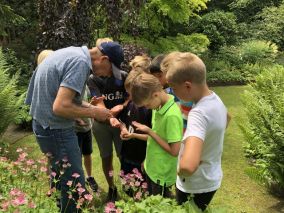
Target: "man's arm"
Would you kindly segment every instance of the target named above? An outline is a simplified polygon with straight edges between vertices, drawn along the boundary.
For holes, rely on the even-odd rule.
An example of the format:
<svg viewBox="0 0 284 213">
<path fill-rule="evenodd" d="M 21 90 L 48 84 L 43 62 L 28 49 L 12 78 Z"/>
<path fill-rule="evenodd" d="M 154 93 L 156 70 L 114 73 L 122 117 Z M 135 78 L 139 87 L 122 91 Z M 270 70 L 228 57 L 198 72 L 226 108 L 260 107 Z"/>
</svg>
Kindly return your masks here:
<svg viewBox="0 0 284 213">
<path fill-rule="evenodd" d="M 88 106 L 90 107 L 83 107 L 86 105 L 82 106 L 77 105 L 73 102 L 74 96 L 75 98 L 76 93 L 75 91 L 66 87 L 60 87 L 57 94 L 56 98 L 53 104 L 53 111 L 55 115 L 67 118 L 74 119 L 80 117 L 84 117 L 95 118 L 99 120 L 105 120 L 111 117 L 109 110 L 89 105 Z"/>
<path fill-rule="evenodd" d="M 200 164 L 201 156 L 204 142 L 200 138 L 192 136 L 189 136 L 185 141 L 185 146 L 182 154 L 180 160 L 178 168 L 178 175 L 181 176 L 191 176 L 197 169 Z"/>
</svg>

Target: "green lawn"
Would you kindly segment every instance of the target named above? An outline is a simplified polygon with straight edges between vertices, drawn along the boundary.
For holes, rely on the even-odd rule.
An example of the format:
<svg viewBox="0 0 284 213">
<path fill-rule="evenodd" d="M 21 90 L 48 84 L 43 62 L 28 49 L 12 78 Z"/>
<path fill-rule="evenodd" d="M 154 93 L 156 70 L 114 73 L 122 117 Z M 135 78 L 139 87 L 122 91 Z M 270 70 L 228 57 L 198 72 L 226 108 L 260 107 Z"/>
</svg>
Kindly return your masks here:
<svg viewBox="0 0 284 213">
<path fill-rule="evenodd" d="M 223 162 L 222 164 L 224 173 L 223 183 L 221 189 L 216 194 L 212 202 L 212 206 L 227 206 L 230 212 L 284 212 L 284 201 L 280 201 L 268 193 L 265 188 L 252 180 L 245 174 L 244 170 L 248 166 L 244 156 L 242 147 L 244 142 L 242 135 L 236 123 L 236 118 L 244 115 L 243 114 L 240 99 L 240 94 L 247 88 L 243 86 L 232 86 L 228 87 L 216 87 L 212 89 L 220 96 L 227 107 L 229 112 L 233 117 L 226 133 L 224 145 Z M 103 176 L 97 145 L 94 142 L 93 165 L 93 173 L 96 179 L 103 190 L 107 190 L 107 186 Z M 36 143 L 33 134 L 21 140 L 11 147 L 13 150 L 17 146 L 27 146 L 30 154 L 36 157 L 40 154 L 39 149 Z M 117 159 L 115 159 L 115 169 L 117 173 L 119 169 L 119 164 Z"/>
</svg>

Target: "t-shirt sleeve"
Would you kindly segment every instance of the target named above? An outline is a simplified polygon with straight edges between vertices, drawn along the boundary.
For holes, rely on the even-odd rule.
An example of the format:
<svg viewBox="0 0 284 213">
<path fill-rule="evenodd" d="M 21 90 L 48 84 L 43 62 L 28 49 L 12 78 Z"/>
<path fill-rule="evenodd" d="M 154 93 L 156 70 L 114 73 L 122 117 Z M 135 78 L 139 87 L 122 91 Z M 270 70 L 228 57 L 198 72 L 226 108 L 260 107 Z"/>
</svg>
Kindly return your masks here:
<svg viewBox="0 0 284 213">
<path fill-rule="evenodd" d="M 188 116 L 187 128 L 185 133 L 184 138 L 186 138 L 192 136 L 197 137 L 204 141 L 206 136 L 206 132 L 208 124 L 208 122 L 206 118 L 203 113 L 199 110 L 191 110 Z"/>
<path fill-rule="evenodd" d="M 166 125 L 166 139 L 168 143 L 172 143 L 179 142 L 182 140 L 182 135 L 183 127 L 182 118 L 177 116 L 170 116 L 167 118 Z"/>
<path fill-rule="evenodd" d="M 81 95 L 82 92 L 88 75 L 90 71 L 90 69 L 87 63 L 83 61 L 79 61 L 75 62 L 66 68 L 67 70 L 63 76 L 60 86 L 69 88 L 75 91 Z"/>
</svg>

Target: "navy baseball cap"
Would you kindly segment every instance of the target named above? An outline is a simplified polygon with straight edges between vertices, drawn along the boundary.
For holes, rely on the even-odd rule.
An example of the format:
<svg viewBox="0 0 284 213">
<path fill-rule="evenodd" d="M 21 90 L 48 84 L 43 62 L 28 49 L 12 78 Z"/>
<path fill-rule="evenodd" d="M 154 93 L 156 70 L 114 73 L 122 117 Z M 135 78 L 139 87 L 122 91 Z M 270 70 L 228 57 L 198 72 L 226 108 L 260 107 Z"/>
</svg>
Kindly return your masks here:
<svg viewBox="0 0 284 213">
<path fill-rule="evenodd" d="M 121 80 L 120 66 L 121 64 L 124 60 L 124 55 L 123 50 L 120 44 L 116 42 L 102 42 L 98 47 L 98 48 L 102 53 L 104 55 L 108 56 L 109 59 L 112 64 L 112 69 L 114 77 Z"/>
</svg>

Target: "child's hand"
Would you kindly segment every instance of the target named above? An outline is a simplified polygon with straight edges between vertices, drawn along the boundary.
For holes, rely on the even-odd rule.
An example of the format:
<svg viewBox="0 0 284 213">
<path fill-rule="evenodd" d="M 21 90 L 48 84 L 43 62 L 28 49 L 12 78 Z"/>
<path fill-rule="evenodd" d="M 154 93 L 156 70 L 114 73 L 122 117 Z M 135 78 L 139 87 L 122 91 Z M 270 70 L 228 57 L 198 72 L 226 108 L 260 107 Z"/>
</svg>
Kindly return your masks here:
<svg viewBox="0 0 284 213">
<path fill-rule="evenodd" d="M 78 119 L 75 119 L 76 124 L 80 126 L 85 126 L 89 125 L 80 118 L 76 118 Z"/>
<path fill-rule="evenodd" d="M 93 96 L 90 102 L 90 104 L 94 105 L 95 106 L 96 106 L 101 103 L 102 103 L 105 98 L 105 96 L 97 97 L 94 96 L 94 98 Z"/>
<path fill-rule="evenodd" d="M 110 118 L 109 122 L 110 120 L 110 124 L 112 127 L 119 128 L 120 128 L 120 124 L 121 126 L 120 122 L 115 118 L 114 117 Z"/>
<path fill-rule="evenodd" d="M 136 128 L 136 130 L 143 132 L 147 134 L 150 132 L 151 128 L 150 128 L 147 126 L 139 123 L 135 121 L 132 122 L 133 126 L 137 127 Z"/>
<path fill-rule="evenodd" d="M 120 137 L 122 140 L 130 140 L 132 138 L 132 134 L 128 132 L 129 131 L 125 128 L 124 128 L 121 130 Z"/>
<path fill-rule="evenodd" d="M 110 110 L 110 111 L 115 118 L 123 109 L 124 108 L 123 105 L 117 105 L 111 109 Z"/>
</svg>

